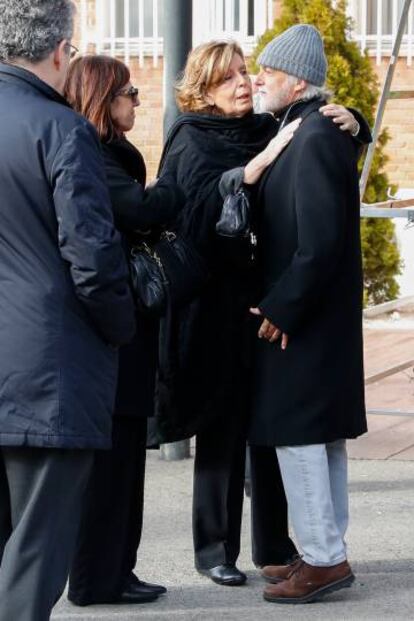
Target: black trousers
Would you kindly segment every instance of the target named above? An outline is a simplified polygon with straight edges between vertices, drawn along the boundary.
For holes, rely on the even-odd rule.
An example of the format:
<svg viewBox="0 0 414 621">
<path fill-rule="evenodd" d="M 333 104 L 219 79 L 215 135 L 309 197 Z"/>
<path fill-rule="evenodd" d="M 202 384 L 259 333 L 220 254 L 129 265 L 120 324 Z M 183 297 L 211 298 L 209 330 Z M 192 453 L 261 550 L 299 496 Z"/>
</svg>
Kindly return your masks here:
<svg viewBox="0 0 414 621">
<path fill-rule="evenodd" d="M 288 533 L 288 514 L 287 503 L 275 449 L 271 447 L 262 447 L 250 446 L 251 501 L 252 531 L 252 554 L 253 562 L 258 566 L 286 564 L 297 552 L 296 548 Z"/>
<path fill-rule="evenodd" d="M 82 498 L 92 464 L 93 450 L 54 449 L 23 447 L 0 447 L 0 621 L 48 621 L 52 608 L 64 590 L 74 548 L 81 510 Z"/>
<path fill-rule="evenodd" d="M 137 551 L 141 537 L 143 513 L 147 419 L 115 416 L 113 420 L 113 448 L 109 451 L 97 451 L 87 489 L 86 498 L 79 531 L 75 555 L 71 569 L 69 583 L 69 598 L 76 603 L 82 604 L 117 601 L 125 586 L 127 581 L 136 564 Z"/>
<path fill-rule="evenodd" d="M 196 446 L 194 470 L 193 513 L 193 537 L 195 557 L 195 566 L 199 569 L 206 569 L 225 563 L 235 564 L 240 550 L 240 536 L 244 488 L 247 422 L 233 417 L 223 417 L 223 419 L 214 421 L 196 436 Z"/>
</svg>

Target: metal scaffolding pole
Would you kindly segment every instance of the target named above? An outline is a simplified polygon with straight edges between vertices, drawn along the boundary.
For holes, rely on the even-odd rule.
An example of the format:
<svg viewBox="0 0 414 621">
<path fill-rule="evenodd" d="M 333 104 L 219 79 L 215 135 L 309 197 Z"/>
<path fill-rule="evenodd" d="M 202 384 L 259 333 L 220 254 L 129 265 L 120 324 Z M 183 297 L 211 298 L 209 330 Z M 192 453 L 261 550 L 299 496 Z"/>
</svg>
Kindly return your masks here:
<svg viewBox="0 0 414 621">
<path fill-rule="evenodd" d="M 164 90 L 164 123 L 163 127 L 165 140 L 169 129 L 176 119 L 179 113 L 175 100 L 174 85 L 180 72 L 184 67 L 188 53 L 192 47 L 192 0 L 164 0 L 164 33 L 163 37 L 164 43 L 164 78 L 163 82 Z M 161 445 L 161 457 L 166 460 L 178 460 L 190 457 L 190 444 L 188 440 Z"/>
</svg>

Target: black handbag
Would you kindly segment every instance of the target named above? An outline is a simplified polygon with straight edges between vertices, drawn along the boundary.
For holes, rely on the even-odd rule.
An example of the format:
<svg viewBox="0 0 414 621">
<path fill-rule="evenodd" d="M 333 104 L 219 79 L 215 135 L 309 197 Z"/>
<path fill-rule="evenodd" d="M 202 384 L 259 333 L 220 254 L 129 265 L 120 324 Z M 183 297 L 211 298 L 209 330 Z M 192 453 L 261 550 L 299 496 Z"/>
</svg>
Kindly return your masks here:
<svg viewBox="0 0 414 621">
<path fill-rule="evenodd" d="M 166 310 L 168 305 L 178 308 L 188 303 L 200 292 L 208 277 L 208 272 L 203 260 L 193 246 L 187 241 L 172 232 L 163 232 L 156 243 L 144 242 L 136 245 L 131 249 L 130 258 L 130 268 L 133 294 L 139 310 L 146 313 L 161 316 Z"/>
<path fill-rule="evenodd" d="M 216 231 L 220 236 L 231 237 L 248 237 L 250 233 L 250 207 L 248 198 L 242 188 L 234 194 L 227 195 L 224 201 L 220 218 L 216 225 Z"/>
</svg>

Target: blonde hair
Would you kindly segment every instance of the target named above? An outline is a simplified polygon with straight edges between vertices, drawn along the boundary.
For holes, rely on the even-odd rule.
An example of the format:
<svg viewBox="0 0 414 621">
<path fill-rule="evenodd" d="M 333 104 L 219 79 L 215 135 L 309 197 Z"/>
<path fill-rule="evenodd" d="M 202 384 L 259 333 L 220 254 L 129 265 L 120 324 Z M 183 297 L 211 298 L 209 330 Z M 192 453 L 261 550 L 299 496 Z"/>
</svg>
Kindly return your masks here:
<svg viewBox="0 0 414 621">
<path fill-rule="evenodd" d="M 206 95 L 209 90 L 223 81 L 235 54 L 240 55 L 244 59 L 243 51 L 235 41 L 212 41 L 200 45 L 193 49 L 189 55 L 181 78 L 176 85 L 176 99 L 179 109 L 183 112 L 195 112 L 213 114 L 217 112 L 214 105 L 208 103 Z"/>
</svg>

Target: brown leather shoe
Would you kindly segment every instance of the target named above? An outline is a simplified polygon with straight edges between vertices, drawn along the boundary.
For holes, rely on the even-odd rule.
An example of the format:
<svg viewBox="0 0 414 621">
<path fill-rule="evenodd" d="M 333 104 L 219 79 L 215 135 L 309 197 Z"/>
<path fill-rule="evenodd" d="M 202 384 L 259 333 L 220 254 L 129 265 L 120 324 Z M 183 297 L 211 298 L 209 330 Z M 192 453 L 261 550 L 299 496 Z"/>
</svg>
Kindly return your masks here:
<svg viewBox="0 0 414 621">
<path fill-rule="evenodd" d="M 280 582 L 289 578 L 293 571 L 300 565 L 302 561 L 300 556 L 296 556 L 289 564 L 283 565 L 270 565 L 263 567 L 261 574 L 264 579 L 269 583 L 276 584 Z"/>
<path fill-rule="evenodd" d="M 325 595 L 331 592 L 350 586 L 355 578 L 347 561 L 344 561 L 338 565 L 326 567 L 317 567 L 307 564 L 302 560 L 291 574 L 289 578 L 281 581 L 276 584 L 270 585 L 265 588 L 263 595 L 266 600 L 271 602 L 280 603 L 300 604 L 312 602 L 318 600 Z"/>
</svg>

